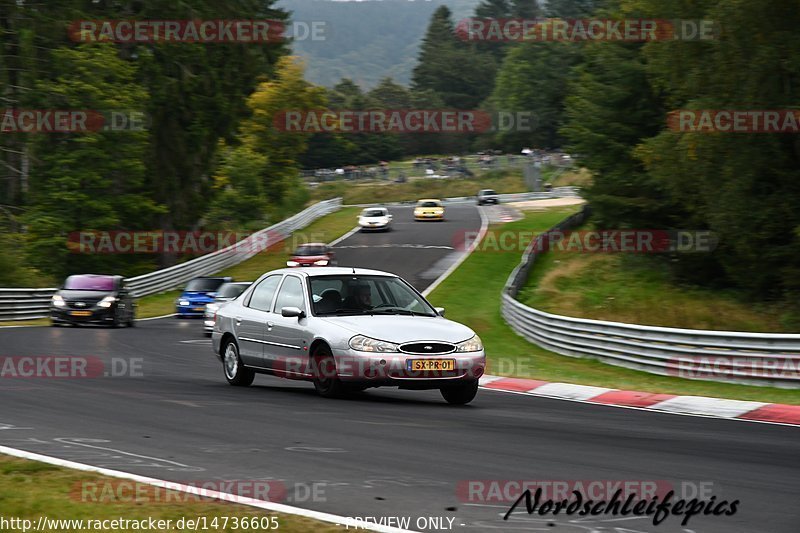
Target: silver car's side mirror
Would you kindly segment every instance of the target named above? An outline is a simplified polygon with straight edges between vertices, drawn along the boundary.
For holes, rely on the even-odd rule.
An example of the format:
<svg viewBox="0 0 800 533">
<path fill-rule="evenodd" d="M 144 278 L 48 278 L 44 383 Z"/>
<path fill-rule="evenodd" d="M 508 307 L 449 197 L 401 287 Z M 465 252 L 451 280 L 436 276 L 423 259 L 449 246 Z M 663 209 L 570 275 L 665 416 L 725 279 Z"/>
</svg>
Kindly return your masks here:
<svg viewBox="0 0 800 533">
<path fill-rule="evenodd" d="M 443 307 L 437 307 L 435 308 L 434 308 L 438 315 L 444 317 L 445 315 L 445 308 Z"/>
<path fill-rule="evenodd" d="M 302 318 L 306 316 L 304 311 L 296 307 L 281 307 L 281 315 L 284 317 L 293 317 Z"/>
</svg>

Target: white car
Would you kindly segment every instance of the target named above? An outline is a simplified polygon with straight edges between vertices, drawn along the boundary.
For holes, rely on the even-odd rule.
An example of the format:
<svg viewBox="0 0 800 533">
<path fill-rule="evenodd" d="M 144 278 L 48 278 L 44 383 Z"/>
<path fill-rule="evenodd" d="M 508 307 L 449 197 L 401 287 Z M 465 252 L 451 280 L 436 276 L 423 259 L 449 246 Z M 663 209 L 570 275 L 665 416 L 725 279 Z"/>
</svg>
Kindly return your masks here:
<svg viewBox="0 0 800 533">
<path fill-rule="evenodd" d="M 358 223 L 362 231 L 373 231 L 380 230 L 387 231 L 391 229 L 392 216 L 387 208 L 381 207 L 376 207 L 374 208 L 367 208 L 362 211 L 358 218 Z"/>
</svg>

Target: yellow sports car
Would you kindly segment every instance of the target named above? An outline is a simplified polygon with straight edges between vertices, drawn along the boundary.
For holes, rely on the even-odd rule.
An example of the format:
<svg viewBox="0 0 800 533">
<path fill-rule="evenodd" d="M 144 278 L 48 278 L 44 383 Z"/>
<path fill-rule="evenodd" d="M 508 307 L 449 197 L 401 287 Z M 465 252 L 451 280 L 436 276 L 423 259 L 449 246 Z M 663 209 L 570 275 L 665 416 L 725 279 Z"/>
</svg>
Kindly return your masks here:
<svg viewBox="0 0 800 533">
<path fill-rule="evenodd" d="M 444 220 L 444 216 L 445 210 L 441 200 L 435 199 L 422 199 L 418 201 L 414 210 L 414 216 L 415 220 L 437 220 L 441 221 Z"/>
</svg>

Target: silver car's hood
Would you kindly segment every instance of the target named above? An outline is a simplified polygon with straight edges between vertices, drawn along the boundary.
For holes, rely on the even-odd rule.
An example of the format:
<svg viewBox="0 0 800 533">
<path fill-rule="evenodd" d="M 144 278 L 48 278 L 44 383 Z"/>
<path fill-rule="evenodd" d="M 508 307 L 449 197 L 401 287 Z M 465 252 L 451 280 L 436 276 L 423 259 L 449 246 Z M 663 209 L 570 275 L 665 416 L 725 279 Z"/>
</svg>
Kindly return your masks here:
<svg viewBox="0 0 800 533">
<path fill-rule="evenodd" d="M 360 334 L 377 339 L 397 343 L 423 340 L 428 341 L 442 341 L 454 343 L 461 342 L 474 336 L 474 332 L 466 326 L 440 317 L 417 317 L 397 315 L 381 316 L 361 315 L 357 316 L 327 317 L 319 319 L 348 330 L 354 335 Z"/>
</svg>

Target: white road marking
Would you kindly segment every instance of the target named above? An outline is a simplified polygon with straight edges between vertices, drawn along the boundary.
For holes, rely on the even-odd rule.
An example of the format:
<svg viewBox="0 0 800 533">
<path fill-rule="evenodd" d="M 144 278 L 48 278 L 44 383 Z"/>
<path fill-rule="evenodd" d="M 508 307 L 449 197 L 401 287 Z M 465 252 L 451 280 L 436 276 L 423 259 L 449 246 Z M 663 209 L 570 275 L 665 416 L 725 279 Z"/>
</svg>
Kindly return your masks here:
<svg viewBox="0 0 800 533">
<path fill-rule="evenodd" d="M 351 230 L 328 244 L 329 247 L 332 247 L 344 240 L 345 240 L 354 234 L 359 231 L 360 227 L 356 226 Z"/>
<path fill-rule="evenodd" d="M 294 515 L 336 524 L 353 524 L 349 517 L 305 509 L 288 505 L 247 498 L 234 494 L 208 490 L 201 487 L 173 483 L 165 480 L 138 475 L 126 472 L 108 469 L 61 459 L 7 447 L 0 445 L 0 453 L 17 457 L 84 471 L 92 472 L 111 477 L 126 479 L 162 488 L 168 482 L 171 489 L 189 494 L 202 495 L 223 501 L 231 502 L 257 508 L 268 511 Z M 389 533 L 410 533 L 410 530 L 405 530 L 398 528 L 363 522 L 359 522 L 358 529 Z"/>
<path fill-rule="evenodd" d="M 205 471 L 200 467 L 195 467 L 181 463 L 165 459 L 137 454 L 95 444 L 112 442 L 104 439 L 80 438 L 55 438 L 54 441 L 64 444 L 79 446 L 106 452 L 110 452 L 121 455 L 112 457 L 113 458 L 123 458 L 119 456 L 132 457 L 138 459 L 144 459 L 155 462 L 162 466 L 162 463 L 170 466 L 165 467 L 170 471 Z"/>
<path fill-rule="evenodd" d="M 173 317 L 177 315 L 177 313 L 172 313 L 170 314 L 153 317 L 141 318 L 137 318 L 136 320 L 137 322 L 142 321 L 158 320 L 161 319 Z"/>
<path fill-rule="evenodd" d="M 377 248 L 402 248 L 425 249 L 444 249 L 453 250 L 453 246 L 439 245 L 407 244 L 397 244 L 391 243 L 389 244 L 367 244 L 353 245 L 337 246 L 336 248 L 340 250 L 343 249 L 354 249 Z"/>
</svg>

